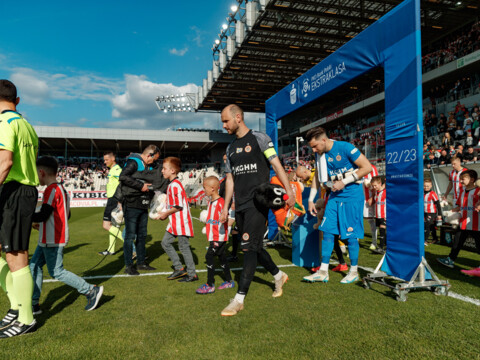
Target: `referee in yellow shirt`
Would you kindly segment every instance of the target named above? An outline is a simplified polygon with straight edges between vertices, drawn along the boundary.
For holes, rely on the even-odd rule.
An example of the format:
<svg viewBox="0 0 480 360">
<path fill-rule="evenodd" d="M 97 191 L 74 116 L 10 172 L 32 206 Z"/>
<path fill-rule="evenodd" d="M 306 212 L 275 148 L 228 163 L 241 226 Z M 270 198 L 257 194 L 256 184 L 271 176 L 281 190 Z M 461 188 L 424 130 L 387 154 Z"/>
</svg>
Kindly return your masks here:
<svg viewBox="0 0 480 360">
<path fill-rule="evenodd" d="M 106 250 L 99 252 L 99 255 L 115 255 L 115 249 L 116 239 L 120 239 L 122 242 L 124 241 L 120 227 L 113 226 L 111 222 L 111 212 L 118 206 L 118 202 L 114 197 L 115 192 L 119 184 L 119 177 L 122 169 L 116 162 L 116 156 L 114 152 L 110 151 L 104 154 L 104 163 L 109 169 L 108 176 L 108 180 L 106 188 L 107 198 L 108 198 L 103 218 L 103 228 L 109 232 L 109 245 Z"/>
<path fill-rule="evenodd" d="M 38 195 L 36 187 L 39 183 L 36 167 L 36 161 L 38 149 L 38 138 L 34 128 L 15 110 L 20 100 L 17 96 L 16 86 L 8 80 L 0 80 L 0 237 L 1 251 L 6 252 L 6 261 L 0 256 L 0 284 L 6 293 L 10 301 L 10 308 L 0 324 L 0 338 L 7 338 L 32 332 L 36 330 L 36 323 L 32 311 L 33 280 L 28 263 L 28 254 L 29 242 L 32 226 L 32 216 L 35 211 Z"/>
</svg>

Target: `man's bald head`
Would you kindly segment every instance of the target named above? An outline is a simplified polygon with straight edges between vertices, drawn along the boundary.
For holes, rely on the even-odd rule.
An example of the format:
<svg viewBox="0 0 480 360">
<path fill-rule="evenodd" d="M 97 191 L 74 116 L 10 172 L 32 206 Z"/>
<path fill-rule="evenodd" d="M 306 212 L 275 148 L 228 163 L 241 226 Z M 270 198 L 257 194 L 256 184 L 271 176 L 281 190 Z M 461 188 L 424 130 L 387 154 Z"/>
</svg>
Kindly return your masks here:
<svg viewBox="0 0 480 360">
<path fill-rule="evenodd" d="M 305 166 L 298 166 L 296 170 L 296 173 L 297 177 L 298 177 L 304 181 L 308 181 L 311 175 L 311 171 L 306 168 Z"/>
<path fill-rule="evenodd" d="M 240 115 L 240 118 L 243 122 L 244 118 L 244 113 L 243 111 L 238 105 L 234 104 L 230 104 L 224 108 L 222 112 L 228 112 L 230 116 L 234 118 L 238 115 Z"/>
<path fill-rule="evenodd" d="M 244 120 L 244 114 L 242 109 L 238 105 L 234 104 L 230 104 L 223 109 L 221 115 L 221 119 L 224 129 L 230 134 L 234 134 L 238 137 L 242 136 L 250 130 L 246 126 Z"/>
</svg>

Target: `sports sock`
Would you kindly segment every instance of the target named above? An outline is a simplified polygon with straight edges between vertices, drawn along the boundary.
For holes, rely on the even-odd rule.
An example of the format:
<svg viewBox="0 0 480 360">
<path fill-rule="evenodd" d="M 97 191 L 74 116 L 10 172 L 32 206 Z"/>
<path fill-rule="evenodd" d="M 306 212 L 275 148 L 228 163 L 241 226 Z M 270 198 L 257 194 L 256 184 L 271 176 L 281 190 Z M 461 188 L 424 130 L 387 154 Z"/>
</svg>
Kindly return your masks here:
<svg viewBox="0 0 480 360">
<path fill-rule="evenodd" d="M 351 272 L 358 272 L 358 265 L 354 265 L 356 266 L 351 266 L 350 271 Z"/>
<path fill-rule="evenodd" d="M 13 286 L 14 293 L 18 301 L 19 307 L 19 314 L 18 321 L 24 324 L 30 324 L 34 321 L 32 310 L 33 281 L 33 280 L 29 266 L 23 268 L 14 272 L 12 272 Z"/>
<path fill-rule="evenodd" d="M 379 240 L 380 246 L 382 249 L 385 248 L 386 244 L 386 229 L 382 227 L 380 227 L 379 232 L 380 232 L 379 236 Z"/>
<path fill-rule="evenodd" d="M 111 226 L 109 230 L 108 230 L 110 235 L 109 236 L 109 246 L 107 250 L 112 253 L 116 252 L 115 251 L 115 247 L 116 239 L 120 239 L 123 243 L 124 240 L 122 234 L 122 233 L 118 227 L 112 226 Z"/>
<path fill-rule="evenodd" d="M 274 278 L 276 281 L 281 280 L 282 276 L 283 276 L 283 272 L 280 270 L 276 275 L 275 273 Z"/>
<path fill-rule="evenodd" d="M 234 298 L 234 300 L 235 300 L 240 303 L 243 304 L 245 298 L 245 294 L 239 294 L 237 293 Z"/>
<path fill-rule="evenodd" d="M 368 223 L 370 227 L 372 239 L 372 243 L 376 246 L 377 246 L 377 233 L 376 228 L 375 219 L 368 219 Z"/>
<path fill-rule="evenodd" d="M 340 242 L 341 241 L 337 240 L 338 236 L 335 236 L 334 245 L 334 249 L 338 260 L 340 264 L 345 264 L 345 260 L 339 244 Z"/>
<path fill-rule="evenodd" d="M 10 308 L 13 310 L 18 310 L 18 301 L 17 301 L 13 290 L 12 275 L 10 271 L 7 263 L 4 259 L 0 257 L 0 285 L 5 292 L 6 292 L 7 296 L 10 301 Z"/>
<path fill-rule="evenodd" d="M 238 234 L 233 234 L 231 235 L 232 239 L 232 247 L 231 256 L 236 257 L 237 257 L 238 248 L 239 242 L 239 238 Z"/>
<path fill-rule="evenodd" d="M 329 263 L 321 263 L 320 270 L 318 271 L 328 271 L 329 265 Z"/>
<path fill-rule="evenodd" d="M 353 266 L 357 266 L 358 264 L 359 250 L 359 243 L 358 239 L 354 238 L 352 238 L 348 240 L 349 249 L 349 253 L 352 267 Z"/>
<path fill-rule="evenodd" d="M 323 239 L 322 242 L 322 264 L 324 263 L 329 264 L 332 251 L 334 247 L 334 235 L 329 233 L 324 233 Z"/>
</svg>

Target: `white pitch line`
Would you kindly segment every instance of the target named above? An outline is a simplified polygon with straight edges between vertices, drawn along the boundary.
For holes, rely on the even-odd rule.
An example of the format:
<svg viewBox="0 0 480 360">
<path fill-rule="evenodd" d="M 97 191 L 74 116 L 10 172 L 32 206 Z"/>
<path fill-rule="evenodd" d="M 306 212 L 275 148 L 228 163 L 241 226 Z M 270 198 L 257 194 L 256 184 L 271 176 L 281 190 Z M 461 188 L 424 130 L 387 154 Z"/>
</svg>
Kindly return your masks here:
<svg viewBox="0 0 480 360">
<path fill-rule="evenodd" d="M 173 272 L 154 272 L 150 273 L 142 273 L 137 276 L 133 276 L 125 274 L 109 275 L 88 276 L 82 277 L 84 280 L 97 279 L 123 278 L 133 278 L 145 276 L 156 276 L 169 275 Z M 278 268 L 294 267 L 294 264 L 285 264 L 283 265 L 277 265 Z M 46 279 L 42 282 L 47 283 L 60 282 L 56 279 Z M 197 269 L 196 272 L 199 273 L 203 273 L 207 272 L 207 269 Z M 243 268 L 231 268 L 230 271 L 239 271 L 243 270 Z M 216 273 L 224 270 L 222 269 L 215 269 Z M 260 265 L 257 269 L 264 269 Z"/>
<path fill-rule="evenodd" d="M 137 276 L 133 276 L 125 274 L 112 275 L 108 275 L 88 276 L 82 278 L 86 280 L 97 279 L 124 278 L 133 278 L 145 276 L 157 276 L 170 275 L 172 272 L 155 272 L 153 273 L 142 273 Z M 476 299 L 449 291 L 447 295 L 448 296 L 453 298 L 459 300 L 479 306 L 480 306 L 480 300 Z M 361 269 L 373 273 L 375 269 L 369 267 L 357 266 Z M 277 265 L 278 268 L 284 268 L 297 266 L 293 264 L 284 264 L 282 265 Z M 49 283 L 57 282 L 60 280 L 52 279 L 46 279 L 42 282 Z M 204 273 L 208 271 L 205 269 L 199 269 L 195 271 L 198 273 Z M 232 268 L 231 271 L 239 271 L 243 270 L 243 268 Z M 335 261 L 331 261 L 330 263 L 335 265 L 339 262 Z M 216 272 L 224 271 L 221 269 L 215 269 Z M 260 265 L 257 269 L 264 269 Z M 398 278 L 393 278 L 397 280 L 403 280 Z"/>
</svg>

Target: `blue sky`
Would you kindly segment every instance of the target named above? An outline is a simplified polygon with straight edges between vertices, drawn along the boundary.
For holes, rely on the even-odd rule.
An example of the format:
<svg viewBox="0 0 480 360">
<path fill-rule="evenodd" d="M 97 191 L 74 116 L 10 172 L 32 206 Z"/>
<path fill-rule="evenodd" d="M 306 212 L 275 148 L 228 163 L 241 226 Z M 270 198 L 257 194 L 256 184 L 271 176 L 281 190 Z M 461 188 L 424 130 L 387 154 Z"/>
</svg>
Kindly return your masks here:
<svg viewBox="0 0 480 360">
<path fill-rule="evenodd" d="M 2 28 L 0 35 L 0 78 L 10 79 L 17 85 L 21 99 L 19 110 L 35 125 L 140 128 L 164 129 L 174 127 L 188 127 L 219 128 L 219 114 L 199 113 L 160 113 L 152 100 L 158 95 L 195 91 L 212 65 L 212 45 L 234 1 L 209 0 L 205 1 L 152 1 L 142 0 L 130 1 L 92 0 L 78 1 L 40 1 L 23 0 L 18 2 L 1 0 Z M 252 124 L 258 124 L 258 115 L 251 114 L 248 119 Z"/>
</svg>

